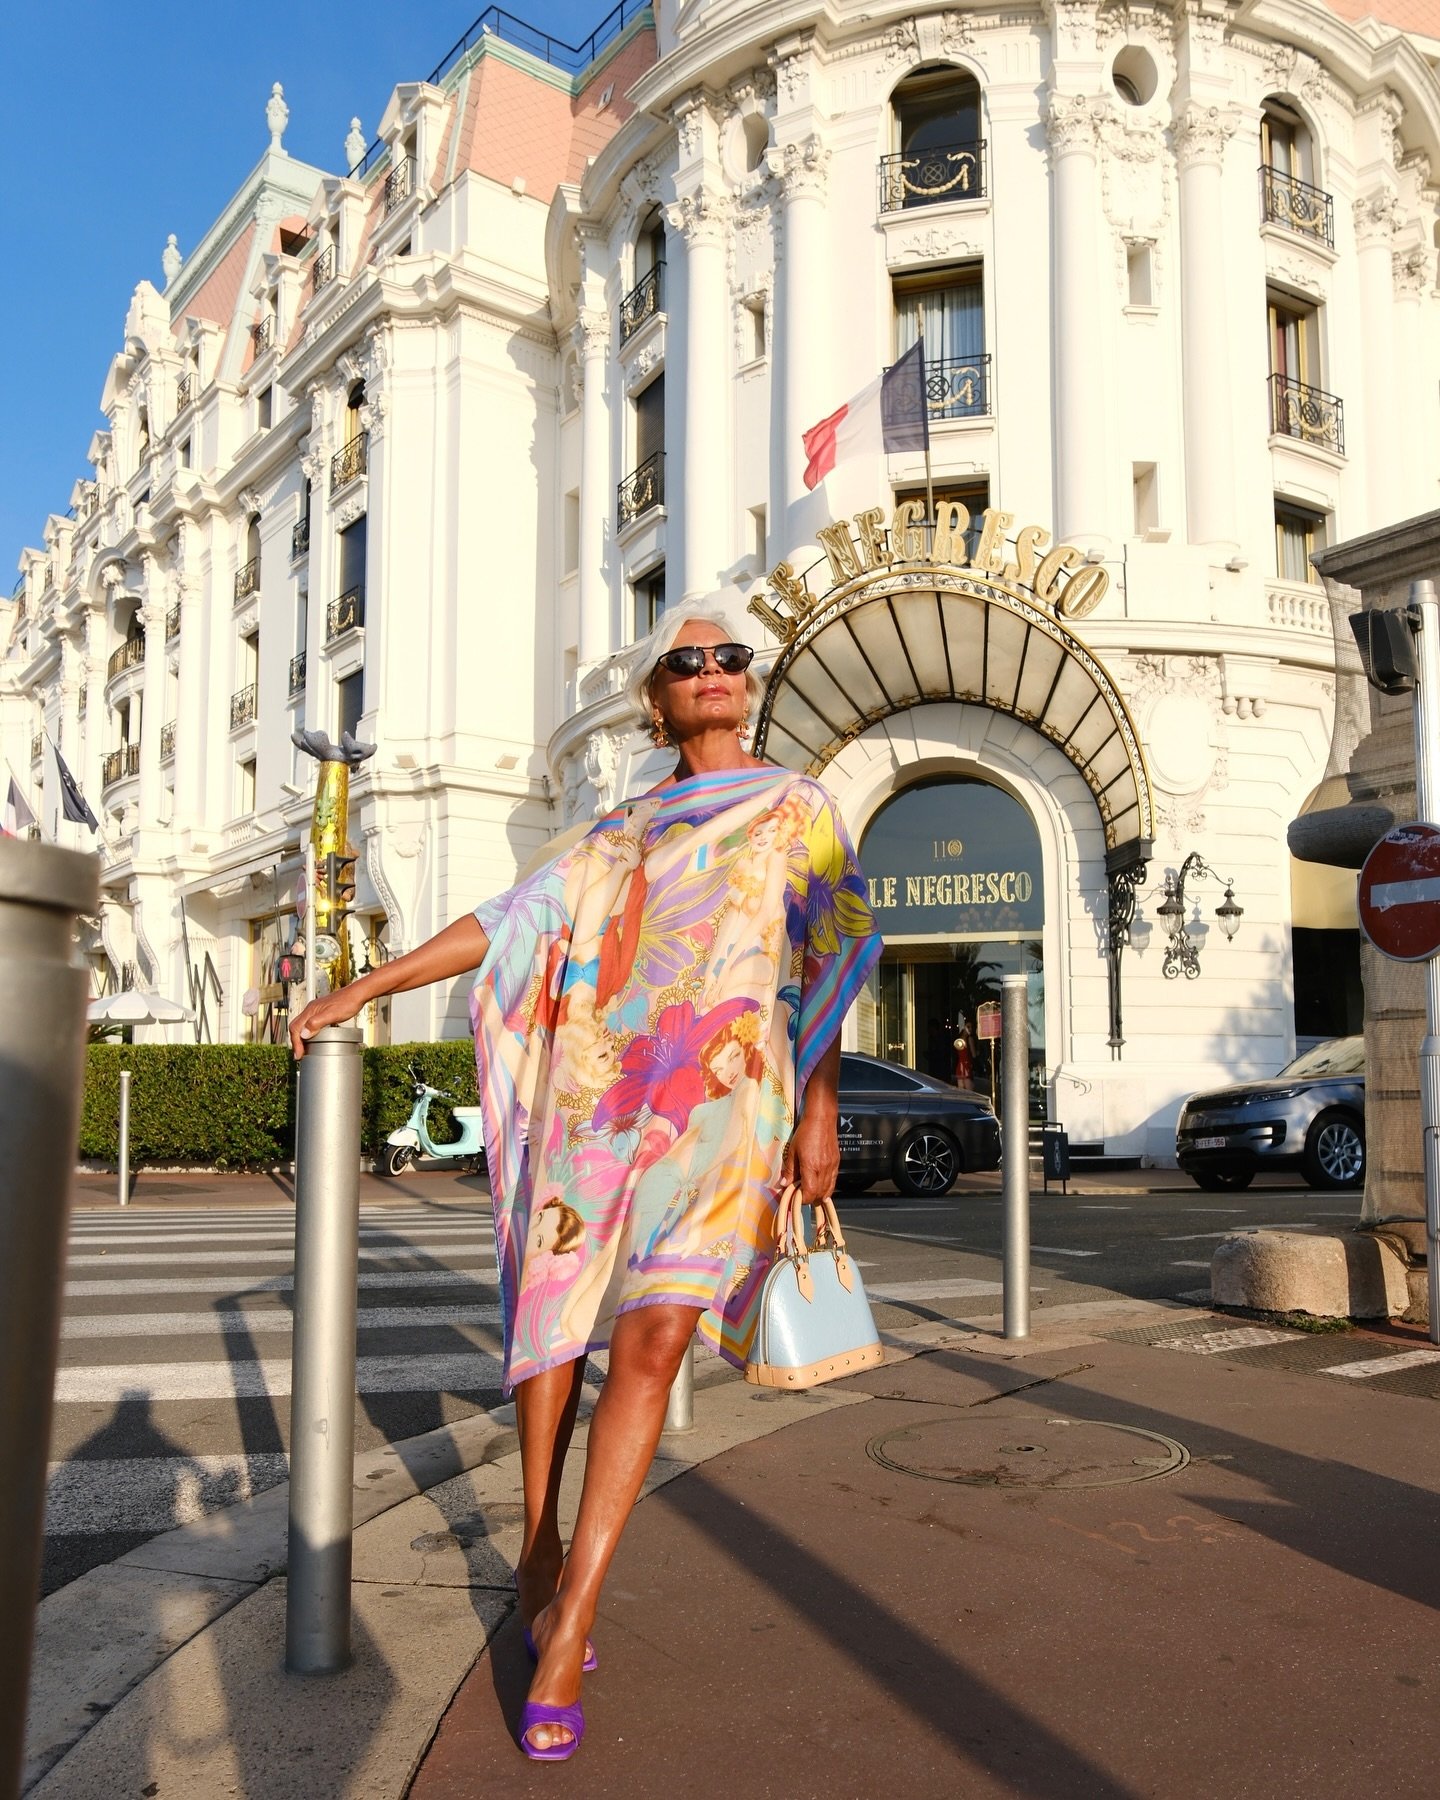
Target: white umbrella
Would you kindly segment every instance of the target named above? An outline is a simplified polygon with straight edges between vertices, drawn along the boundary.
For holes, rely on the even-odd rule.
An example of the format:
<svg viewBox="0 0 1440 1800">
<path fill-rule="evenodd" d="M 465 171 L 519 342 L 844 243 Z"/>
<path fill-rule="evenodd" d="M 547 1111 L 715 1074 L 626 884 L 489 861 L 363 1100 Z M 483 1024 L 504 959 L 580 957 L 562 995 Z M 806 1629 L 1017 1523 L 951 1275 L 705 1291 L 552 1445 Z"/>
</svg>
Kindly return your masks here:
<svg viewBox="0 0 1440 1800">
<path fill-rule="evenodd" d="M 189 1021 L 195 1016 L 191 1010 L 158 994 L 127 989 L 92 1000 L 87 1009 L 88 1021 L 127 1025 Z"/>
</svg>

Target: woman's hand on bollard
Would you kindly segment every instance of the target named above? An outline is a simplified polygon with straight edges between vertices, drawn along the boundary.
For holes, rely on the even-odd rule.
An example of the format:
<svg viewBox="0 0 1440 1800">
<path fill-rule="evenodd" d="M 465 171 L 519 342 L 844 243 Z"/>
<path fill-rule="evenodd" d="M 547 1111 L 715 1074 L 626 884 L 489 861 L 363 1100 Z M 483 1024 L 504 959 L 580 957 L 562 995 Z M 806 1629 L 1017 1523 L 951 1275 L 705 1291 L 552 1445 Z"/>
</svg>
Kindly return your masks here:
<svg viewBox="0 0 1440 1800">
<path fill-rule="evenodd" d="M 288 1030 L 294 1056 L 298 1060 L 305 1056 L 307 1040 L 324 1027 L 346 1023 L 353 1019 L 366 1002 L 366 995 L 357 992 L 358 983 L 334 991 L 309 1002 L 292 1021 Z"/>
</svg>

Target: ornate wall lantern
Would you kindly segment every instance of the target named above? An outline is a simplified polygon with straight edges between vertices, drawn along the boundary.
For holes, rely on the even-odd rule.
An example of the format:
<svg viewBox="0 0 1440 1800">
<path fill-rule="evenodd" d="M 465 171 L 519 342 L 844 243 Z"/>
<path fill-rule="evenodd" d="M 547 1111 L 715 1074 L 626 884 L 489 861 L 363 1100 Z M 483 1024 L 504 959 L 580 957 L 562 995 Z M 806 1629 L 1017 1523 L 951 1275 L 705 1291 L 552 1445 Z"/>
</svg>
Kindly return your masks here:
<svg viewBox="0 0 1440 1800">
<path fill-rule="evenodd" d="M 1196 979 L 1200 972 L 1198 934 L 1186 926 L 1186 882 L 1191 875 L 1223 882 L 1224 897 L 1215 915 L 1227 942 L 1234 940 L 1244 909 L 1235 902 L 1233 881 L 1220 878 L 1196 851 L 1185 858 L 1178 872 L 1166 874 L 1164 898 L 1156 912 L 1165 923 L 1168 937 L 1162 969 L 1165 979 L 1175 979 L 1183 972 L 1186 979 Z"/>
</svg>

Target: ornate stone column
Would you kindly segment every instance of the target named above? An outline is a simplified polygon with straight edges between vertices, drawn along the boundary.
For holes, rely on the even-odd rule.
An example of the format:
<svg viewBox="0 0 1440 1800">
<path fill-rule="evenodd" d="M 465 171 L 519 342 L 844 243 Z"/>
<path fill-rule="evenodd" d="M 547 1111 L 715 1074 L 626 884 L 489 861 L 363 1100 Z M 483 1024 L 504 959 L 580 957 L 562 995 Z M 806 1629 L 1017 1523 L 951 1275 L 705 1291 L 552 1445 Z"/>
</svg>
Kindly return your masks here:
<svg viewBox="0 0 1440 1800">
<path fill-rule="evenodd" d="M 828 274 L 825 211 L 830 152 L 813 132 L 802 138 L 774 145 L 767 153 L 767 164 L 779 187 L 781 228 L 776 277 L 774 370 L 779 377 L 780 454 L 772 471 L 772 516 L 781 541 L 788 541 L 782 525 L 788 508 L 804 495 L 804 432 L 847 396 L 825 384 L 829 361 L 826 321 L 829 309 L 815 301 L 815 294 L 825 292 Z"/>
<path fill-rule="evenodd" d="M 1179 170 L 1179 203 L 1183 410 L 1188 541 L 1231 549 L 1238 545 L 1228 315 L 1228 271 L 1216 248 L 1225 241 L 1222 174 L 1226 143 L 1236 128 L 1231 110 L 1191 104 L 1175 121 L 1174 138 Z"/>
<path fill-rule="evenodd" d="M 1362 432 L 1359 444 L 1346 444 L 1351 455 L 1363 455 L 1367 504 L 1366 530 L 1379 529 L 1397 517 L 1396 501 L 1400 483 L 1401 448 L 1395 361 L 1393 243 L 1402 219 L 1397 199 L 1388 189 L 1378 188 L 1356 199 L 1353 210 L 1361 329 L 1359 335 L 1359 395 Z"/>
<path fill-rule="evenodd" d="M 607 525 L 614 499 L 609 452 L 609 425 L 605 388 L 611 338 L 608 312 L 598 309 L 581 312 L 577 327 L 581 342 L 582 389 L 578 660 L 582 669 L 611 653 L 611 606 L 605 564 Z"/>
<path fill-rule="evenodd" d="M 1399 459 L 1399 484 L 1391 512 L 1400 519 L 1422 514 L 1433 502 L 1435 436 L 1430 403 L 1417 376 L 1425 365 L 1421 305 L 1434 258 L 1416 246 L 1394 254 L 1392 261 L 1394 292 L 1394 365 L 1398 374 L 1399 437 L 1409 454 Z"/>
<path fill-rule="evenodd" d="M 161 787 L 160 736 L 163 722 L 166 667 L 165 625 L 166 619 L 166 585 L 155 557 L 146 556 L 146 598 L 141 614 L 145 630 L 139 745 L 139 821 L 142 829 L 152 828 L 159 824 Z"/>
<path fill-rule="evenodd" d="M 1097 103 L 1085 96 L 1051 95 L 1046 122 L 1051 157 L 1054 236 L 1055 399 L 1054 404 L 1056 540 L 1072 543 L 1083 552 L 1106 546 L 1106 481 L 1109 470 L 1105 397 L 1093 391 L 1095 370 L 1104 364 L 1099 352 L 1101 295 L 1109 289 L 1100 269 L 1103 221 L 1099 183 L 1099 120 Z"/>
<path fill-rule="evenodd" d="M 175 652 L 178 658 L 177 681 L 175 795 L 174 824 L 193 830 L 203 822 L 204 775 L 207 758 L 201 746 L 205 743 L 206 694 L 209 682 L 210 647 L 207 641 L 203 587 L 199 572 L 199 548 L 197 526 L 187 522 L 177 533 L 172 549 L 173 569 L 172 590 L 180 604 L 180 629 Z M 215 746 L 225 745 L 224 731 L 217 731 L 212 739 Z M 317 487 L 316 512 L 318 519 L 321 490 Z"/>
<path fill-rule="evenodd" d="M 732 208 L 727 195 L 703 188 L 683 197 L 667 210 L 667 221 L 685 245 L 686 351 L 683 366 L 683 420 L 678 492 L 673 482 L 674 468 L 667 469 L 667 505 L 672 519 L 679 513 L 682 528 L 678 597 L 694 600 L 715 590 L 720 569 L 730 561 L 727 533 L 730 424 L 727 386 L 730 361 L 726 267 L 726 244 Z"/>
</svg>

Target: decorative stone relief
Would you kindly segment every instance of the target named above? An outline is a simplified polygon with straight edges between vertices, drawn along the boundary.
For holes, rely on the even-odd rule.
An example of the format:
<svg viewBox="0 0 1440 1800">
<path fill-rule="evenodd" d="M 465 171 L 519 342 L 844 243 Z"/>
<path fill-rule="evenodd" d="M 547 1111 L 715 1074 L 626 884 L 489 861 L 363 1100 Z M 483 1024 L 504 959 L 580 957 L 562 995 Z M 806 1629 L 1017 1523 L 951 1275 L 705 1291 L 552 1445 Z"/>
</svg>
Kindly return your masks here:
<svg viewBox="0 0 1440 1800">
<path fill-rule="evenodd" d="M 628 379 L 631 385 L 636 384 L 647 376 L 661 360 L 661 349 L 658 342 L 652 340 L 645 344 L 630 362 Z"/>
<path fill-rule="evenodd" d="M 177 278 L 183 266 L 183 258 L 178 249 L 177 234 L 169 233 L 167 239 L 166 245 L 161 258 L 163 275 L 167 286 Z"/>
<path fill-rule="evenodd" d="M 949 257 L 964 258 L 977 257 L 982 253 L 977 239 L 958 228 L 932 225 L 923 230 L 890 239 L 887 259 L 890 263 L 933 260 Z"/>
<path fill-rule="evenodd" d="M 253 601 L 235 615 L 235 627 L 239 636 L 243 637 L 250 634 L 258 628 L 258 605 Z"/>
<path fill-rule="evenodd" d="M 776 93 L 776 79 L 773 71 L 762 65 L 749 70 L 733 80 L 726 89 L 726 96 L 732 107 L 738 110 L 751 103 L 763 105 L 774 98 Z"/>
<path fill-rule="evenodd" d="M 599 730 L 591 733 L 587 740 L 584 755 L 584 770 L 586 779 L 595 795 L 598 813 L 607 812 L 613 804 L 615 780 L 618 763 L 617 749 L 613 736 L 607 731 Z"/>
<path fill-rule="evenodd" d="M 1092 49 L 1095 41 L 1097 9 L 1094 0 L 1047 0 L 1047 8 L 1053 23 L 1057 54 L 1083 54 Z"/>
<path fill-rule="evenodd" d="M 1267 254 L 1266 265 L 1268 275 L 1319 301 L 1326 296 L 1320 270 L 1315 261 L 1298 254 L 1291 253 L 1286 255 Z"/>
<path fill-rule="evenodd" d="M 367 385 L 365 401 L 360 409 L 361 426 L 368 434 L 372 448 L 384 438 L 388 409 L 388 397 L 382 392 L 377 392 Z"/>
<path fill-rule="evenodd" d="M 1392 253 L 1392 269 L 1396 297 L 1402 299 L 1417 299 L 1426 286 L 1432 269 L 1433 257 L 1421 249 L 1415 248 L 1408 251 Z"/>
<path fill-rule="evenodd" d="M 242 489 L 238 497 L 238 502 L 242 512 L 247 518 L 257 516 L 262 511 L 262 499 L 260 491 L 252 485 Z"/>
<path fill-rule="evenodd" d="M 282 84 L 278 81 L 273 84 L 270 98 L 266 106 L 266 121 L 270 136 L 270 151 L 279 152 L 283 149 L 282 140 L 290 115 L 288 107 L 284 100 Z"/>
<path fill-rule="evenodd" d="M 338 530 L 342 530 L 354 523 L 366 512 L 366 500 L 364 494 L 350 497 L 335 510 L 335 525 Z"/>
<path fill-rule="evenodd" d="M 808 98 L 811 60 L 810 45 L 808 39 L 799 49 L 777 58 L 773 65 L 778 99 L 787 107 L 799 106 Z"/>
<path fill-rule="evenodd" d="M 1059 156 L 1097 150 L 1101 117 L 1105 109 L 1085 95 L 1068 96 L 1053 94 L 1050 98 L 1044 122 L 1048 144 L 1053 154 Z"/>
<path fill-rule="evenodd" d="M 939 43 L 941 53 L 949 57 L 959 56 L 971 50 L 975 42 L 975 27 L 971 15 L 955 11 L 947 11 L 942 16 Z"/>
<path fill-rule="evenodd" d="M 676 128 L 679 159 L 682 164 L 694 161 L 700 157 L 704 143 L 704 124 L 708 109 L 702 96 L 698 92 L 685 95 L 675 106 L 672 113 Z"/>
<path fill-rule="evenodd" d="M 414 932 L 413 910 L 421 871 L 421 855 L 427 843 L 426 828 L 422 822 L 413 821 L 368 826 L 363 835 L 367 876 L 386 912 L 388 947 L 392 955 L 403 954 L 413 940 Z M 398 890 L 404 888 L 405 900 Z"/>
<path fill-rule="evenodd" d="M 594 357 L 607 357 L 610 349 L 611 331 L 609 313 L 602 310 L 596 309 L 583 311 L 578 315 L 576 329 L 582 355 L 587 361 Z"/>
<path fill-rule="evenodd" d="M 771 145 L 766 153 L 767 165 L 786 198 L 808 196 L 825 197 L 831 153 L 815 134 L 811 134 L 802 141 Z"/>
<path fill-rule="evenodd" d="M 1353 214 L 1357 245 L 1364 248 L 1389 242 L 1404 223 L 1397 197 L 1387 189 L 1379 192 L 1359 197 L 1353 202 Z"/>
<path fill-rule="evenodd" d="M 728 229 L 733 212 L 733 203 L 728 195 L 703 188 L 692 194 L 687 194 L 665 209 L 665 217 L 668 224 L 683 235 L 687 245 L 724 243 L 728 236 Z"/>
<path fill-rule="evenodd" d="M 1191 105 L 1177 117 L 1172 128 L 1177 159 L 1182 170 L 1207 162 L 1219 165 L 1223 162 L 1225 146 L 1238 127 L 1238 115 L 1233 107 Z"/>
<path fill-rule="evenodd" d="M 919 30 L 915 18 L 911 17 L 898 22 L 887 31 L 883 41 L 885 45 L 883 61 L 887 68 L 918 63 L 921 56 Z"/>
</svg>

